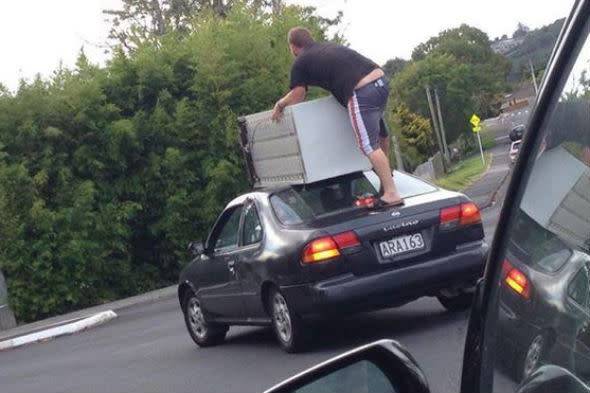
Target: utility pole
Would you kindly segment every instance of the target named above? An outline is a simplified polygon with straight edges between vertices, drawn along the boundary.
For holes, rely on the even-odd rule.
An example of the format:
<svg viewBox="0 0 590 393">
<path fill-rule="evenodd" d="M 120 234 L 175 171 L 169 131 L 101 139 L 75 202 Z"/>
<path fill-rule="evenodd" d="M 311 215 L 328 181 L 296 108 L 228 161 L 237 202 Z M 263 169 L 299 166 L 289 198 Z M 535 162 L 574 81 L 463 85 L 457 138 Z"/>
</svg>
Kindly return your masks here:
<svg viewBox="0 0 590 393">
<path fill-rule="evenodd" d="M 432 100 L 430 93 L 430 89 L 428 86 L 425 88 L 432 121 L 434 126 L 434 130 L 437 141 L 443 160 L 443 164 L 445 172 L 447 172 L 447 166 L 445 157 L 444 150 L 439 132 L 438 123 L 436 117 Z"/>
<path fill-rule="evenodd" d="M 396 159 L 396 169 L 403 171 L 405 171 L 401 152 L 396 135 L 392 130 L 391 133 L 391 139 L 393 144 L 395 157 Z"/>
<path fill-rule="evenodd" d="M 440 127 L 441 134 L 443 147 L 444 149 L 444 157 L 446 158 L 447 162 L 450 162 L 449 152 L 446 140 L 445 130 L 440 105 L 438 93 L 437 89 L 435 87 L 434 91 L 436 104 L 437 108 L 438 116 Z"/>
<path fill-rule="evenodd" d="M 536 95 L 538 95 L 538 87 L 535 74 L 533 65 L 531 59 L 529 59 L 529 62 L 531 73 L 532 78 L 535 90 Z"/>
</svg>

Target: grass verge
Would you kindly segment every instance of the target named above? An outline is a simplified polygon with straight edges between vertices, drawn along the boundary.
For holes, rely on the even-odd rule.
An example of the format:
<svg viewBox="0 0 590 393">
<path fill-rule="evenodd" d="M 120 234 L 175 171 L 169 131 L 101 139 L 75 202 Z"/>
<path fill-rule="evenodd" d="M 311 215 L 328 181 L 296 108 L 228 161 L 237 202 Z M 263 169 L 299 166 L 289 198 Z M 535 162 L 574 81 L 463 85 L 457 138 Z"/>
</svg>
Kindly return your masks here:
<svg viewBox="0 0 590 393">
<path fill-rule="evenodd" d="M 434 180 L 435 184 L 443 188 L 456 191 L 462 191 L 481 177 L 490 166 L 492 161 L 492 155 L 488 153 L 484 155 L 487 164 L 484 165 L 479 154 L 461 162 L 457 166 L 453 168 L 452 172 L 441 178 Z"/>
</svg>

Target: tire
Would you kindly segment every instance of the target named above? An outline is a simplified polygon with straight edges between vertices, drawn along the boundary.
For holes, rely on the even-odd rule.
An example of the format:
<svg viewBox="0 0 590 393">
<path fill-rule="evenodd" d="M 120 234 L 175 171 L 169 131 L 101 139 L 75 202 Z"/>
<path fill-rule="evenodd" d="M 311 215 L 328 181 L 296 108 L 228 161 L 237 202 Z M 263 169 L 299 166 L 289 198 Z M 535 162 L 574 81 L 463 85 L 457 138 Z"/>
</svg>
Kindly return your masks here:
<svg viewBox="0 0 590 393">
<path fill-rule="evenodd" d="M 293 310 L 289 305 L 281 292 L 276 289 L 271 289 L 268 299 L 268 307 L 269 313 L 272 319 L 272 323 L 273 329 L 281 347 L 285 351 L 289 353 L 295 353 L 300 352 L 306 348 L 308 343 L 308 329 L 303 321 Z"/>
<path fill-rule="evenodd" d="M 217 325 L 207 322 L 199 301 L 196 295 L 190 290 L 184 297 L 183 305 L 184 303 L 183 312 L 186 326 L 190 336 L 197 345 L 201 347 L 205 347 L 217 345 L 223 342 L 229 327 L 226 325 Z"/>
<path fill-rule="evenodd" d="M 437 295 L 437 298 L 442 305 L 449 311 L 453 312 L 466 310 L 470 308 L 472 304 L 474 293 L 470 292 L 462 292 L 452 296 L 450 296 L 442 293 Z"/>
<path fill-rule="evenodd" d="M 531 340 L 526 350 L 522 354 L 517 377 L 521 380 L 529 376 L 542 364 L 548 345 L 548 338 L 546 334 L 539 333 Z"/>
</svg>

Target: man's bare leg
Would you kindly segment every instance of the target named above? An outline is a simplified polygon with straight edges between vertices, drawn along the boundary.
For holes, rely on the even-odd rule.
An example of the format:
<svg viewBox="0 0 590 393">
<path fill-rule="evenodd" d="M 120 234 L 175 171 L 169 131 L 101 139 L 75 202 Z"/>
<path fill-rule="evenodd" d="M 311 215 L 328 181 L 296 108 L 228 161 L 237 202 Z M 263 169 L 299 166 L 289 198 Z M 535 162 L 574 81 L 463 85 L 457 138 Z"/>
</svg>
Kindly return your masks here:
<svg viewBox="0 0 590 393">
<path fill-rule="evenodd" d="M 385 154 L 388 161 L 389 163 L 390 161 L 390 142 L 389 137 L 384 137 L 380 136 L 379 139 L 379 144 L 381 149 Z"/>
<path fill-rule="evenodd" d="M 373 167 L 381 182 L 382 187 L 384 191 L 381 199 L 387 203 L 393 203 L 398 202 L 401 198 L 393 180 L 391 168 L 384 152 L 379 148 L 370 153 L 368 157 Z"/>
</svg>

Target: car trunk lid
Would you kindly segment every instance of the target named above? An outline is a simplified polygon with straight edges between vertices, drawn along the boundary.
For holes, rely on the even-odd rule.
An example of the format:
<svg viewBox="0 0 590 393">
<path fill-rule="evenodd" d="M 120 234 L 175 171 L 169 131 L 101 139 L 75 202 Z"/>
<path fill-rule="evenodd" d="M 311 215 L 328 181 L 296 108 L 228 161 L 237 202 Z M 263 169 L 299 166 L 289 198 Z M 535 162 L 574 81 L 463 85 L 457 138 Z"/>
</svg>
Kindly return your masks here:
<svg viewBox="0 0 590 393">
<path fill-rule="evenodd" d="M 351 213 L 348 220 L 343 220 L 343 215 L 316 221 L 316 225 L 324 224 L 323 229 L 330 235 L 351 231 L 355 232 L 362 245 L 357 254 L 346 255 L 347 270 L 357 274 L 362 274 L 405 266 L 454 251 L 459 244 L 483 238 L 483 230 L 480 223 L 470 227 L 479 226 L 480 230 L 473 233 L 472 228 L 457 225 L 447 229 L 441 222 L 441 211 L 448 208 L 460 207 L 464 203 L 468 203 L 467 199 L 459 194 L 443 191 L 405 199 L 404 206 L 375 210 L 368 209 Z"/>
</svg>

